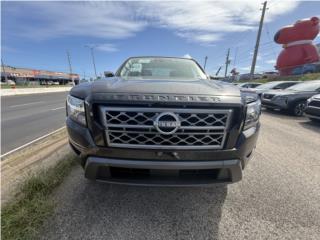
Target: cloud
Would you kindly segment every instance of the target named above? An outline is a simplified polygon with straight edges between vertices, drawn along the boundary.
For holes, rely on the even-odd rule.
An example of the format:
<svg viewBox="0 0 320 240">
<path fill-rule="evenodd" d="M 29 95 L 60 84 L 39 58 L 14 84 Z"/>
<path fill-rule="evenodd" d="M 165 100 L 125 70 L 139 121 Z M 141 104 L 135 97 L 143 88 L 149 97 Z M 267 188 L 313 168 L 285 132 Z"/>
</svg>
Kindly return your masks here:
<svg viewBox="0 0 320 240">
<path fill-rule="evenodd" d="M 248 71 L 251 69 L 251 66 L 248 66 L 244 67 L 239 67 L 239 70 Z"/>
<path fill-rule="evenodd" d="M 96 44 L 96 48 L 94 48 L 101 51 L 110 52 L 114 52 L 118 51 L 118 48 L 113 44 L 107 43 L 103 43 L 105 44 Z"/>
<path fill-rule="evenodd" d="M 269 59 L 271 60 L 266 60 L 265 63 L 270 64 L 275 64 L 276 62 L 276 60 L 274 59 Z"/>
<path fill-rule="evenodd" d="M 24 37 L 31 38 L 37 40 L 42 40 L 51 39 L 68 36 L 76 36 L 94 37 L 104 39 L 121 39 L 133 36 L 138 32 L 144 29 L 146 24 L 143 20 L 135 19 L 134 15 L 130 9 L 125 3 L 119 2 L 24 2 L 17 3 L 7 3 L 4 6 L 9 8 L 9 12 L 16 12 L 16 15 L 7 14 L 7 22 L 21 20 L 14 27 L 13 31 Z M 32 24 L 23 22 L 23 17 L 32 19 Z M 23 16 L 23 13 L 18 11 L 18 9 L 28 13 L 28 16 Z"/>
<path fill-rule="evenodd" d="M 175 2 L 164 1 L 142 2 L 102 2 L 98 1 L 80 2 L 16 2 L 4 4 L 6 15 L 4 16 L 16 24 L 12 27 L 10 32 L 19 33 L 21 36 L 39 40 L 49 39 L 70 36 L 79 36 L 94 37 L 104 39 L 124 39 L 135 35 L 147 27 L 157 27 L 168 29 L 178 36 L 188 41 L 208 45 L 223 39 L 226 34 L 233 32 L 245 32 L 256 28 L 260 18 L 261 12 L 259 10 L 261 6 L 259 1 L 207 1 L 201 2 L 197 1 Z M 277 3 L 277 6 L 268 10 L 265 21 L 268 22 L 273 21 L 277 16 L 291 11 L 296 8 L 299 2 L 289 2 L 284 1 Z M 23 21 L 24 18 L 33 20 L 32 23 Z"/>
<path fill-rule="evenodd" d="M 222 39 L 225 34 L 232 32 L 243 32 L 255 29 L 260 19 L 261 13 L 260 9 L 261 5 L 259 1 L 248 1 L 200 1 L 170 2 L 143 2 L 137 3 L 137 12 L 139 16 L 142 16 L 154 25 L 173 30 L 179 36 L 185 38 L 189 41 L 208 44 Z M 265 21 L 268 22 L 272 21 L 278 16 L 284 13 L 290 12 L 298 6 L 299 2 L 290 2 L 290 5 L 286 1 L 277 3 L 277 7 L 270 9 L 266 15 Z"/>
<path fill-rule="evenodd" d="M 251 64 L 250 66 L 240 67 L 237 69 L 244 71 L 250 71 L 251 69 Z M 258 65 L 257 65 L 256 64 L 255 69 L 258 69 L 262 67 Z"/>
<path fill-rule="evenodd" d="M 187 52 L 187 54 L 183 55 L 183 58 L 188 58 L 192 59 L 191 54 L 190 56 Z"/>
</svg>

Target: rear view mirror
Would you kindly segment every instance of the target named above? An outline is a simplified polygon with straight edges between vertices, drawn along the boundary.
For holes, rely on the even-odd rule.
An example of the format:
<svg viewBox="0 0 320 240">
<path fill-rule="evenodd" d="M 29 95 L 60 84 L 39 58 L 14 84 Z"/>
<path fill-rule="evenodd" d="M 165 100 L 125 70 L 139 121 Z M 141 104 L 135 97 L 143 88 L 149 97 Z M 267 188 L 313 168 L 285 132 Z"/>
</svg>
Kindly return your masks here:
<svg viewBox="0 0 320 240">
<path fill-rule="evenodd" d="M 109 77 L 114 77 L 115 76 L 113 72 L 109 71 L 105 71 L 104 74 L 104 76 L 108 78 Z"/>
</svg>

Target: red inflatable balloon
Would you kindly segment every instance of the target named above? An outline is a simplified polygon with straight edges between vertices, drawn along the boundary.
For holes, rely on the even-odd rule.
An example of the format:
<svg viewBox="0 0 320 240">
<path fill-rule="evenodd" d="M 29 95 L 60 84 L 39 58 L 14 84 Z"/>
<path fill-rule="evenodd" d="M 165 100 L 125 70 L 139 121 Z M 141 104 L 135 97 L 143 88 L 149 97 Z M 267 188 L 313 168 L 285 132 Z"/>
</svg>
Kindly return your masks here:
<svg viewBox="0 0 320 240">
<path fill-rule="evenodd" d="M 319 18 L 313 17 L 309 19 L 298 20 L 294 25 L 286 26 L 281 29 L 275 34 L 274 39 L 275 43 L 283 44 L 283 49 L 279 55 L 277 59 L 276 67 L 279 71 L 280 75 L 291 75 L 293 70 L 297 67 L 309 63 L 313 63 L 319 61 L 320 59 L 315 45 L 313 45 L 312 40 L 315 39 L 319 32 Z"/>
</svg>

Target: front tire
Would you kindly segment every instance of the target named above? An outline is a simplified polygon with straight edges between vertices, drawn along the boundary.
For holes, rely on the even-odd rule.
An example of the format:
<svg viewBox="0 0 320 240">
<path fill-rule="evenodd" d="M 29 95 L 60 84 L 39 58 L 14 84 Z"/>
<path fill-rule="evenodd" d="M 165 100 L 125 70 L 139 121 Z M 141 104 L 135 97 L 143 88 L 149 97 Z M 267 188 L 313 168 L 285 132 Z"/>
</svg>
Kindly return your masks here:
<svg viewBox="0 0 320 240">
<path fill-rule="evenodd" d="M 306 102 L 304 101 L 298 101 L 300 102 L 296 102 L 293 106 L 291 110 L 291 113 L 295 116 L 301 117 L 304 113 L 304 111 L 306 107 Z"/>
</svg>

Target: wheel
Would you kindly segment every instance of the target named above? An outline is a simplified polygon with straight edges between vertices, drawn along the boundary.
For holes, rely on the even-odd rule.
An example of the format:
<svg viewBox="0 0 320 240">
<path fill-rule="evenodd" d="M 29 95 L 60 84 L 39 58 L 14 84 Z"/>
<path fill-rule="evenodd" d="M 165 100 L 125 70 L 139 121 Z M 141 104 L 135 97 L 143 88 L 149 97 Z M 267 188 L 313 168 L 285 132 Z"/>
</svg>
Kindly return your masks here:
<svg viewBox="0 0 320 240">
<path fill-rule="evenodd" d="M 292 110 L 291 108 L 291 113 L 295 116 L 302 116 L 304 112 L 306 106 L 306 102 L 304 101 L 300 101 L 294 104 Z"/>
</svg>

